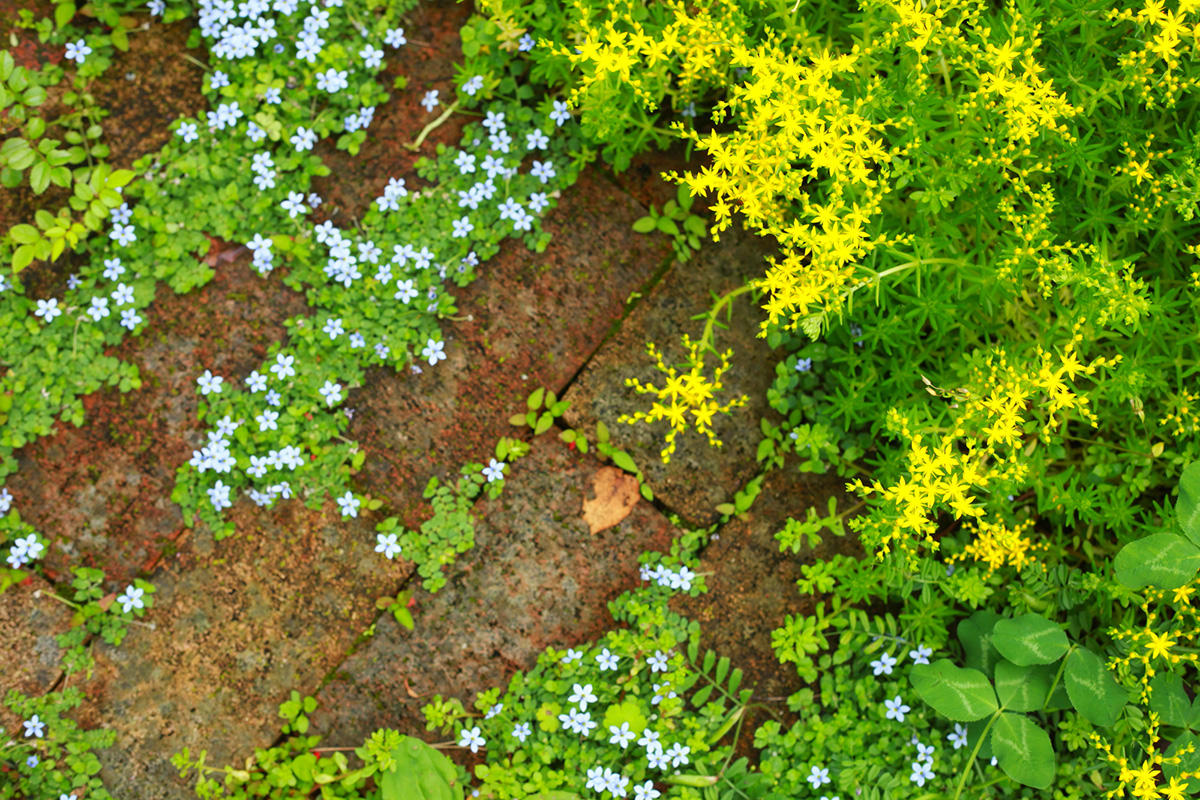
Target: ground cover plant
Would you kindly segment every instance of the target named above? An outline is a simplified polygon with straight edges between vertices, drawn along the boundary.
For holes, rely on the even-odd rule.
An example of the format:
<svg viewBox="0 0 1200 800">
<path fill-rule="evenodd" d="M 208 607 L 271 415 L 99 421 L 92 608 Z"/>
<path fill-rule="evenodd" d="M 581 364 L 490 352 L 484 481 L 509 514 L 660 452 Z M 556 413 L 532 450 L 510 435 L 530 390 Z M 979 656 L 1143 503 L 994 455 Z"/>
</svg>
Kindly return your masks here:
<svg viewBox="0 0 1200 800">
<path fill-rule="evenodd" d="M 1196 8 L 1191 3 L 1006 2 L 699 0 L 695 3 L 479 0 L 462 29 L 452 95 L 380 79 L 387 56 L 404 47 L 411 2 L 55 3 L 45 17 L 26 11 L 19 24 L 66 61 L 32 70 L 0 55 L 0 184 L 38 196 L 62 189 L 66 200 L 8 228 L 0 250 L 11 271 L 0 279 L 0 480 L 18 470 L 20 451 L 67 422 L 85 424 L 84 398 L 100 390 L 139 391 L 142 377 L 113 348 L 145 331 L 147 310 L 163 295 L 190 293 L 216 276 L 207 255 L 218 241 L 244 246 L 260 276 L 299 292 L 307 306 L 248 375 L 196 374 L 204 439 L 177 469 L 172 501 L 217 543 L 240 534 L 229 513 L 234 504 L 330 506 L 339 523 L 372 514 L 377 559 L 406 559 L 430 596 L 450 585 L 457 560 L 475 546 L 477 503 L 497 500 L 536 436 L 554 436 L 580 459 L 601 456 L 636 482 L 636 498 L 670 509 L 613 426 L 567 427 L 567 397 L 539 388 L 510 419 L 516 435 L 485 442 L 453 478 L 422 481 L 431 513 L 415 527 L 355 482 L 368 452 L 348 436 L 355 411 L 347 401 L 382 366 L 392 375 L 448 372 L 447 327 L 468 317 L 456 297 L 484 275 L 510 238 L 537 254 L 551 243 L 541 222 L 597 159 L 618 175 L 649 150 L 677 145 L 687 159 L 661 176 L 678 189 L 631 224 L 638 235 L 665 237 L 679 273 L 739 227 L 769 240 L 771 255 L 723 295 L 696 285 L 710 310 L 626 362 L 652 361 L 659 380 L 628 379 L 619 428 L 651 431 L 665 465 L 689 437 L 714 447 L 752 399 L 727 385 L 741 358 L 772 359 L 754 475 L 707 530 L 679 520 L 670 550 L 642 555 L 639 584 L 610 603 L 611 629 L 574 646 L 551 647 L 500 686 L 422 703 L 427 741 L 386 727 L 350 747 L 323 748 L 309 721 L 324 702 L 296 690 L 281 707 L 282 736 L 241 765 L 211 766 L 203 749 L 173 759 L 203 797 L 675 798 L 1190 797 L 1200 785 L 1195 593 L 1200 566 L 1200 415 L 1194 390 L 1197 259 Z M 85 698 L 71 677 L 92 674 L 98 642 L 119 645 L 132 625 L 153 625 L 154 584 L 139 577 L 120 587 L 83 563 L 55 586 L 38 571 L 52 539 L 20 517 L 20 499 L 0 488 L 4 590 L 38 579 L 46 598 L 71 608 L 70 626 L 56 637 L 65 677 L 39 697 L 12 690 L 4 704 L 20 720 L 0 749 L 0 797 L 108 797 L 94 753 L 115 738 L 70 716 Z M 803 685 L 778 705 L 760 703 L 731 656 L 711 652 L 671 598 L 708 589 L 699 558 L 722 524 L 753 510 L 768 477 L 787 471 L 838 476 L 853 499 L 790 509 L 775 534 L 783 558 L 801 559 L 803 610 L 778 620 L 770 639 L 778 667 Z M 91 93 L 141 23 L 184 20 L 204 53 L 204 114 L 171 122 L 171 143 L 122 170 L 105 163 L 104 112 Z M 355 157 L 368 145 L 377 110 L 396 93 L 417 91 L 427 118 L 410 148 L 465 114 L 458 146 L 425 147 L 413 177 L 376 175 L 378 198 L 347 227 L 309 221 L 324 202 L 313 183 L 331 172 L 318 147 Z M 738 352 L 723 342 L 736 297 L 761 306 L 752 324 L 771 354 Z M 378 600 L 377 608 L 413 630 L 412 586 Z M 53 295 L 34 296 L 38 279 L 66 259 L 71 269 Z M 850 554 L 811 557 L 832 539 L 851 540 Z"/>
</svg>

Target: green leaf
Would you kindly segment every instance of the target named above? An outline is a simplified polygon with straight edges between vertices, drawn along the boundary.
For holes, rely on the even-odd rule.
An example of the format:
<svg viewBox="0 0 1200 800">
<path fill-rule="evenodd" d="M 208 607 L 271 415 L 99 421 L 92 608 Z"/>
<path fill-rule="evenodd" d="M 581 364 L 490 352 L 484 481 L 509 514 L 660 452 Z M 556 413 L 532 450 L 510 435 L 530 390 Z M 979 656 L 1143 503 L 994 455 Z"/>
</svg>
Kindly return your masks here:
<svg viewBox="0 0 1200 800">
<path fill-rule="evenodd" d="M 979 670 L 990 676 L 994 673 L 995 668 L 1001 657 L 993 642 L 994 627 L 1001 617 L 992 611 L 980 610 L 960 622 L 957 628 L 957 636 L 964 649 L 964 662 L 967 667 Z"/>
<path fill-rule="evenodd" d="M 1179 497 L 1175 507 L 1176 518 L 1184 535 L 1195 545 L 1200 546 L 1200 460 L 1189 465 L 1182 473 L 1179 483 Z"/>
<path fill-rule="evenodd" d="M 36 139 L 42 136 L 46 129 L 46 123 L 44 119 L 40 117 L 34 117 L 29 119 L 26 125 L 26 134 L 32 139 Z"/>
<path fill-rule="evenodd" d="M 999 765 L 1008 777 L 1017 782 L 1038 789 L 1048 789 L 1053 782 L 1055 773 L 1055 758 L 1049 735 L 1026 716 L 1007 712 L 1000 715 L 993 727 L 991 738 L 992 748 Z"/>
<path fill-rule="evenodd" d="M 14 226 L 10 229 L 10 233 L 14 241 L 20 244 L 31 244 L 37 241 L 41 238 L 41 233 L 32 225 L 23 223 Z"/>
<path fill-rule="evenodd" d="M 995 687 L 1001 706 L 1012 711 L 1026 712 L 1039 710 L 1044 704 L 1054 678 L 1054 668 L 1047 666 L 1019 666 L 1005 659 L 997 664 L 995 674 Z"/>
<path fill-rule="evenodd" d="M 639 732 L 645 729 L 648 721 L 641 710 L 641 706 L 636 700 L 630 699 L 618 704 L 611 704 L 606 711 L 603 719 L 604 731 L 611 726 L 619 727 L 624 723 L 628 723 L 632 731 Z"/>
<path fill-rule="evenodd" d="M 400 607 L 393 610 L 393 615 L 398 623 L 410 631 L 414 630 L 414 621 L 410 611 L 406 608 Z"/>
<path fill-rule="evenodd" d="M 1115 723 L 1128 699 L 1126 690 L 1119 685 L 1105 666 L 1101 657 L 1085 648 L 1076 648 L 1068 657 L 1065 665 L 1064 682 L 1071 702 L 1080 715 L 1094 724 L 1107 727 Z"/>
<path fill-rule="evenodd" d="M 633 223 L 632 228 L 635 232 L 644 234 L 652 232 L 655 229 L 656 225 L 655 219 L 649 216 L 644 216 Z"/>
<path fill-rule="evenodd" d="M 135 173 L 131 170 L 125 169 L 119 169 L 114 171 L 105 179 L 104 184 L 105 188 L 110 189 L 115 189 L 126 185 L 135 177 Z"/>
<path fill-rule="evenodd" d="M 976 670 L 959 668 L 948 659 L 940 659 L 930 664 L 919 664 L 912 667 L 911 682 L 923 700 L 943 716 L 953 721 L 968 722 L 980 719 L 996 711 L 998 707 L 995 693 L 986 675 Z"/>
<path fill-rule="evenodd" d="M 685 211 L 689 211 L 694 201 L 694 199 L 688 186 L 681 183 L 677 188 L 677 195 L 676 199 L 679 206 Z"/>
<path fill-rule="evenodd" d="M 24 170 L 33 164 L 37 157 L 37 152 L 26 144 L 23 148 L 19 147 L 13 151 L 8 156 L 8 166 L 15 170 Z M 24 143 L 24 139 L 16 141 L 20 143 Z"/>
<path fill-rule="evenodd" d="M 630 455 L 624 451 L 619 450 L 613 452 L 611 458 L 615 466 L 632 474 L 637 474 L 638 470 L 635 463 Z"/>
<path fill-rule="evenodd" d="M 22 94 L 21 100 L 24 105 L 32 107 L 43 105 L 47 98 L 47 94 L 44 88 L 39 85 L 34 85 L 27 88 Z"/>
<path fill-rule="evenodd" d="M 539 435 L 549 430 L 553 423 L 553 416 L 549 412 L 545 412 L 539 418 L 534 429 L 534 434 Z"/>
<path fill-rule="evenodd" d="M 561 726 L 558 716 L 562 709 L 561 705 L 557 702 L 549 701 L 540 706 L 534 715 L 540 729 L 548 733 L 555 733 Z"/>
<path fill-rule="evenodd" d="M 1167 590 L 1182 587 L 1191 581 L 1200 570 L 1200 548 L 1181 536 L 1169 533 L 1157 533 L 1125 545 L 1113 561 L 1118 582 L 1130 589 L 1138 590 L 1148 586 Z"/>
<path fill-rule="evenodd" d="M 51 169 L 49 165 L 44 161 L 39 161 L 34 164 L 30 174 L 30 184 L 35 194 L 41 195 L 48 187 L 50 183 Z"/>
<path fill-rule="evenodd" d="M 1157 675 L 1150 683 L 1151 694 L 1149 704 L 1150 711 L 1156 712 L 1163 723 L 1183 728 L 1188 727 L 1191 715 L 1191 702 L 1184 689 L 1182 679 L 1179 675 L 1164 672 Z"/>
<path fill-rule="evenodd" d="M 544 387 L 541 387 L 531 393 L 527 399 L 527 408 L 532 411 L 536 411 L 542 407 L 545 391 Z"/>
<path fill-rule="evenodd" d="M 1064 632 L 1056 624 L 1037 614 L 1029 613 L 1010 619 L 1002 619 L 995 624 L 993 635 L 993 644 L 1002 656 L 1018 666 L 1026 666 L 1054 663 L 1070 649 L 1070 644 Z"/>
<path fill-rule="evenodd" d="M 76 12 L 76 8 L 75 3 L 70 0 L 66 0 L 57 4 L 55 10 L 55 22 L 56 28 L 61 29 L 71 22 Z"/>
<path fill-rule="evenodd" d="M 679 236 L 679 229 L 675 221 L 667 217 L 661 217 L 657 222 L 657 229 L 663 233 L 673 236 Z"/>
<path fill-rule="evenodd" d="M 15 92 L 22 92 L 29 84 L 29 74 L 27 70 L 19 66 L 13 70 L 8 79 L 8 86 Z"/>
<path fill-rule="evenodd" d="M 406 736 L 399 747 L 391 752 L 391 757 L 397 762 L 392 770 L 379 773 L 377 778 L 382 800 L 464 800 L 463 786 L 459 783 L 455 766 L 446 756 L 421 740 Z"/>
<path fill-rule="evenodd" d="M 36 254 L 35 245 L 23 245 L 15 249 L 12 260 L 12 266 L 15 272 L 19 272 L 28 266 L 33 260 Z"/>
</svg>

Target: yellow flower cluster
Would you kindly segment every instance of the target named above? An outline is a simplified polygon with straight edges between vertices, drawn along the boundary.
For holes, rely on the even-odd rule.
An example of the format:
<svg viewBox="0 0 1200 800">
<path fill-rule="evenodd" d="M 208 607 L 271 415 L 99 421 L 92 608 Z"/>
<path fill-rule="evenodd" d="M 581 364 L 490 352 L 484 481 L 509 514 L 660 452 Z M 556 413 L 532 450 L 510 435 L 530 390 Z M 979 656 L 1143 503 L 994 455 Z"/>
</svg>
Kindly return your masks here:
<svg viewBox="0 0 1200 800">
<path fill-rule="evenodd" d="M 1034 551 L 1047 548 L 1045 544 L 1036 544 L 1025 535 L 1032 527 L 1034 520 L 1026 520 L 1012 528 L 1001 522 L 995 523 L 981 520 L 971 527 L 975 535 L 972 541 L 967 544 L 963 553 L 949 557 L 948 562 L 965 561 L 968 557 L 987 564 L 989 576 L 999 568 L 1007 566 L 1020 570 L 1026 565 L 1035 561 Z"/>
<path fill-rule="evenodd" d="M 1156 664 L 1172 666 L 1187 662 L 1196 664 L 1200 658 L 1192 650 L 1200 641 L 1200 609 L 1192 605 L 1193 596 L 1200 585 L 1200 580 L 1173 590 L 1147 590 L 1146 601 L 1140 608 L 1146 616 L 1146 624 L 1140 628 L 1113 629 L 1108 632 L 1118 641 L 1124 642 L 1129 651 L 1125 656 L 1114 658 L 1110 666 L 1127 666 L 1137 661 L 1141 666 L 1142 703 L 1148 703 L 1151 693 L 1151 682 L 1157 673 Z M 1151 603 L 1166 603 L 1169 594 L 1169 617 L 1152 610 Z M 1183 652 L 1172 652 L 1177 647 L 1185 648 Z"/>
<path fill-rule="evenodd" d="M 1171 432 L 1175 437 L 1181 437 L 1200 432 L 1200 396 L 1186 389 L 1171 395 L 1166 406 L 1171 410 L 1159 420 L 1159 424 L 1165 427 L 1174 426 Z"/>
<path fill-rule="evenodd" d="M 930 517 L 941 507 L 948 506 L 956 519 L 966 516 L 977 517 L 985 513 L 971 493 L 976 487 L 987 483 L 987 477 L 980 473 L 982 466 L 973 447 L 960 451 L 958 438 L 965 432 L 960 430 L 953 435 L 943 436 L 934 448 L 926 447 L 921 433 L 912 437 L 907 458 L 910 473 L 888 487 L 875 480 L 867 487 L 859 478 L 848 485 L 848 490 L 857 491 L 864 496 L 875 493 L 886 503 L 889 513 L 860 518 L 856 520 L 865 542 L 876 547 L 878 556 L 882 558 L 894 549 L 915 558 L 917 544 L 923 543 L 935 552 L 939 546 L 933 535 L 938 529 L 936 520 Z"/>
<path fill-rule="evenodd" d="M 1117 359 L 1098 358 L 1086 364 L 1079 359 L 1075 349 L 1081 338 L 1081 322 L 1059 356 L 1037 346 L 1031 358 L 1013 362 L 1002 349 L 975 358 L 965 387 L 953 392 L 928 388 L 930 394 L 948 397 L 955 425 L 929 446 L 921 427 L 893 409 L 888 418 L 890 432 L 908 441 L 907 473 L 888 486 L 874 480 L 869 486 L 858 479 L 847 486 L 865 496 L 873 494 L 883 501 L 878 514 L 854 520 L 852 525 L 861 532 L 864 543 L 875 547 L 880 558 L 895 550 L 914 559 L 920 544 L 936 552 L 937 513 L 946 511 L 956 519 L 984 517 L 985 510 L 977 495 L 999 482 L 1019 482 L 1027 477 L 1028 464 L 1021 455 L 1039 442 L 1047 443 L 1069 413 L 1095 426 L 1097 419 L 1089 407 L 1088 398 L 1074 391 L 1073 380 L 1117 364 Z"/>
<path fill-rule="evenodd" d="M 843 53 L 789 46 L 768 40 L 752 46 L 733 45 L 731 65 L 749 70 L 749 77 L 715 108 L 714 120 L 737 117 L 737 131 L 702 134 L 677 125 L 677 132 L 710 156 L 711 164 L 700 171 L 667 177 L 688 186 L 693 195 L 713 196 L 714 239 L 731 224 L 733 211 L 739 211 L 748 227 L 776 239 L 781 249 L 759 286 L 767 292 L 765 327 L 781 323 L 793 329 L 815 310 L 838 311 L 845 287 L 863 280 L 866 257 L 883 246 L 910 243 L 908 231 L 872 232 L 887 196 L 899 185 L 898 176 L 921 166 L 923 137 L 904 106 L 888 109 L 882 75 L 893 71 L 911 75 L 904 91 L 916 97 L 936 91 L 932 70 L 911 66 L 913 57 L 923 66 L 937 57 L 943 91 L 959 80 L 964 87 L 946 107 L 962 127 L 983 127 L 980 154 L 963 159 L 967 175 L 986 167 L 1024 195 L 1036 194 L 1028 180 L 1051 171 L 1051 164 L 1027 160 L 1033 138 L 1051 133 L 1071 139 L 1065 120 L 1079 113 L 1045 78 L 1034 56 L 1039 44 L 1038 26 L 1025 23 L 1019 11 L 1009 6 L 1006 28 L 1027 34 L 994 33 L 984 3 L 970 0 L 923 4 L 906 0 L 877 0 L 864 4 L 864 17 L 878 20 L 883 29 Z"/>
<path fill-rule="evenodd" d="M 1161 723 L 1156 712 L 1148 712 L 1147 743 L 1145 747 L 1145 758 L 1134 767 L 1128 758 L 1114 754 L 1110 744 L 1097 732 L 1090 733 L 1090 739 L 1117 774 L 1117 786 L 1104 794 L 1108 799 L 1129 796 L 1142 800 L 1181 800 L 1193 796 L 1187 792 L 1193 773 L 1184 772 L 1171 778 L 1166 784 L 1161 783 L 1163 764 L 1178 764 L 1182 760 L 1178 755 L 1169 757 L 1158 750 L 1161 740 L 1158 731 Z M 1192 752 L 1192 745 L 1182 750 L 1186 754 Z"/>
<path fill-rule="evenodd" d="M 670 18 L 666 25 L 650 34 L 640 20 L 646 14 L 643 3 L 632 0 L 610 0 L 601 15 L 581 0 L 575 0 L 579 41 L 573 46 L 558 46 L 553 52 L 580 68 L 580 80 L 567 100 L 574 106 L 596 85 L 607 82 L 632 91 L 649 111 L 655 110 L 657 99 L 647 84 L 649 77 L 660 79 L 669 74 L 675 77 L 679 93 L 686 97 L 696 95 L 701 86 L 725 77 L 733 37 L 745 27 L 745 21 L 738 6 L 729 0 L 708 0 L 688 5 L 680 0 L 667 0 L 660 8 Z"/>
<path fill-rule="evenodd" d="M 791 318 L 793 325 L 814 306 L 825 307 L 854 276 L 856 265 L 870 252 L 881 245 L 908 242 L 907 237 L 872 235 L 868 230 L 889 187 L 883 167 L 892 157 L 879 133 L 891 122 L 874 123 L 855 107 L 859 104 L 838 83 L 841 76 L 854 74 L 860 58 L 854 53 L 834 57 L 827 52 L 802 59 L 769 41 L 752 49 L 740 45 L 733 50 L 732 65 L 751 71 L 747 83 L 731 88 L 729 98 L 716 107 L 714 119 L 739 116 L 738 130 L 728 133 L 713 132 L 703 136 L 679 126 L 678 132 L 710 156 L 711 164 L 703 170 L 682 176 L 669 172 L 670 179 L 686 184 L 693 195 L 714 195 L 712 236 L 716 239 L 732 222 L 733 209 L 739 210 L 748 228 L 776 238 L 783 254 L 772 259 L 760 287 L 767 291 L 768 324 Z M 823 198 L 815 198 L 810 190 L 815 182 L 829 182 Z"/>
<path fill-rule="evenodd" d="M 1200 659 L 1194 651 L 1200 640 L 1200 609 L 1193 605 L 1193 598 L 1200 585 L 1200 580 L 1173 590 L 1147 589 L 1141 609 L 1147 619 L 1141 628 L 1112 629 L 1108 632 L 1127 649 L 1127 655 L 1111 658 L 1109 669 L 1139 665 L 1140 705 L 1147 708 L 1152 694 L 1152 682 L 1160 666 L 1196 665 Z M 1185 794 L 1189 780 L 1198 776 L 1194 773 L 1183 772 L 1166 783 L 1162 783 L 1161 764 L 1180 764 L 1179 754 L 1170 758 L 1162 755 L 1158 731 L 1160 724 L 1157 713 L 1147 711 L 1148 724 L 1144 749 L 1145 757 L 1137 767 L 1131 766 L 1128 759 L 1114 754 L 1110 745 L 1097 732 L 1091 735 L 1092 742 L 1116 770 L 1118 786 L 1105 795 L 1110 798 L 1131 796 L 1140 800 L 1177 800 L 1191 795 Z M 1164 607 L 1162 613 L 1152 610 L 1151 605 Z M 1194 752 L 1190 746 L 1181 752 Z"/>
<path fill-rule="evenodd" d="M 722 376 L 728 369 L 732 350 L 720 354 L 721 364 L 715 368 L 711 381 L 705 374 L 705 355 L 700 345 L 685 334 L 682 345 L 688 350 L 687 371 L 681 373 L 673 366 L 668 366 L 658 348 L 652 343 L 647 346 L 648 353 L 655 361 L 656 367 L 666 378 L 661 388 L 630 378 L 624 382 L 639 394 L 654 394 L 657 399 L 652 405 L 650 411 L 620 416 L 619 422 L 633 424 L 640 422 L 652 423 L 665 419 L 671 427 L 665 438 L 666 447 L 660 453 L 663 463 L 668 463 L 676 448 L 676 437 L 691 425 L 707 437 L 710 445 L 718 447 L 722 444 L 711 427 L 714 417 L 746 404 L 749 399 L 744 395 L 734 398 L 722 405 L 712 398 L 723 389 Z"/>
<path fill-rule="evenodd" d="M 1138 28 L 1138 36 L 1130 36 L 1130 41 L 1142 45 L 1119 56 L 1119 63 L 1131 85 L 1147 108 L 1173 108 L 1183 94 L 1196 88 L 1196 77 L 1182 77 L 1181 59 L 1191 60 L 1200 20 L 1195 13 L 1200 7 L 1199 0 L 1180 0 L 1176 12 L 1166 10 L 1164 0 L 1145 0 L 1144 6 L 1136 11 L 1132 9 L 1115 9 L 1107 13 L 1109 19 L 1118 22 L 1131 22 Z"/>
<path fill-rule="evenodd" d="M 1114 173 L 1115 177 L 1127 176 L 1132 179 L 1133 186 L 1124 186 L 1131 198 L 1126 208 L 1126 216 L 1144 226 L 1151 225 L 1160 218 L 1164 208 L 1172 203 L 1171 193 L 1179 187 L 1173 174 L 1160 172 L 1155 165 L 1173 155 L 1174 149 L 1156 150 L 1152 149 L 1154 134 L 1149 134 L 1140 148 L 1135 148 L 1127 142 L 1122 142 L 1121 151 L 1128 160 L 1125 164 L 1115 166 Z"/>
</svg>

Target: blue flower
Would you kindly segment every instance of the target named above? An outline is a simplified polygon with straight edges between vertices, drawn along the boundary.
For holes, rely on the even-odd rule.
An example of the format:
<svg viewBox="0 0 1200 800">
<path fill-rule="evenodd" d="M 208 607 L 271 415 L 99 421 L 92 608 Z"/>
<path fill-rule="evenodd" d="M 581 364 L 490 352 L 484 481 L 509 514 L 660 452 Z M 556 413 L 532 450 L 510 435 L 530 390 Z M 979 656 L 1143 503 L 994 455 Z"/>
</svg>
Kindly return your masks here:
<svg viewBox="0 0 1200 800">
<path fill-rule="evenodd" d="M 886 715 L 886 719 L 893 719 L 899 722 L 903 722 L 906 714 L 911 711 L 910 707 L 904 704 L 901 697 L 898 694 L 894 699 L 885 700 L 884 704 L 887 710 Z"/>
</svg>

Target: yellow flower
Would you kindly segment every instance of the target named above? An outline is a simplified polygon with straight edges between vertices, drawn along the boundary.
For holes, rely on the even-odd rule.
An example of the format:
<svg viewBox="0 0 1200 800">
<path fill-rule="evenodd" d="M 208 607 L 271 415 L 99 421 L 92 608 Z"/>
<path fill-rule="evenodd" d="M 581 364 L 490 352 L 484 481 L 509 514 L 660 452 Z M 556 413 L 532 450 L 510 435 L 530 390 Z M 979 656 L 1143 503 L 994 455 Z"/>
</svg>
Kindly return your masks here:
<svg viewBox="0 0 1200 800">
<path fill-rule="evenodd" d="M 975 538 L 964 547 L 963 553 L 949 559 L 950 563 L 963 560 L 969 557 L 987 564 L 989 577 L 997 568 L 1008 566 L 1020 570 L 1027 564 L 1036 560 L 1032 553 L 1038 549 L 1046 549 L 1046 544 L 1035 544 L 1024 534 L 1032 528 L 1033 520 L 1026 520 L 1012 529 L 1001 523 L 982 521 L 974 523 Z"/>
<path fill-rule="evenodd" d="M 1158 658 L 1166 658 L 1169 654 L 1169 649 L 1176 644 L 1176 640 L 1169 639 L 1169 634 L 1157 634 L 1151 631 L 1147 631 L 1149 641 L 1146 645 L 1147 652 L 1151 657 Z"/>
<path fill-rule="evenodd" d="M 1172 777 L 1169 785 L 1163 791 L 1163 797 L 1167 800 L 1183 800 L 1186 796 L 1185 791 L 1188 787 L 1190 783 L 1180 783 L 1179 777 Z"/>
<path fill-rule="evenodd" d="M 664 419 L 671 427 L 665 438 L 666 447 L 660 453 L 663 462 L 668 463 L 676 448 L 676 436 L 689 428 L 687 414 L 692 415 L 694 428 L 707 436 L 710 445 L 718 447 L 722 444 L 711 427 L 714 416 L 747 404 L 748 398 L 744 395 L 733 398 L 723 406 L 712 400 L 714 394 L 723 388 L 721 378 L 728 369 L 732 350 L 720 355 L 721 364 L 715 369 L 711 381 L 705 373 L 705 354 L 701 352 L 700 344 L 684 334 L 683 343 L 688 352 L 688 371 L 682 374 L 673 366 L 668 366 L 655 344 L 647 345 L 647 351 L 655 361 L 655 367 L 667 377 L 662 387 L 642 383 L 634 378 L 626 379 L 626 385 L 634 388 L 638 394 L 653 394 L 656 398 L 649 412 L 637 412 L 632 415 L 622 415 L 618 421 L 630 424 L 641 422 L 652 423 Z"/>
<path fill-rule="evenodd" d="M 1154 760 L 1146 759 L 1138 769 L 1132 771 L 1132 775 L 1135 786 L 1134 793 L 1135 797 L 1157 797 L 1158 793 L 1155 788 L 1157 776 L 1161 773 L 1155 767 Z"/>
</svg>

